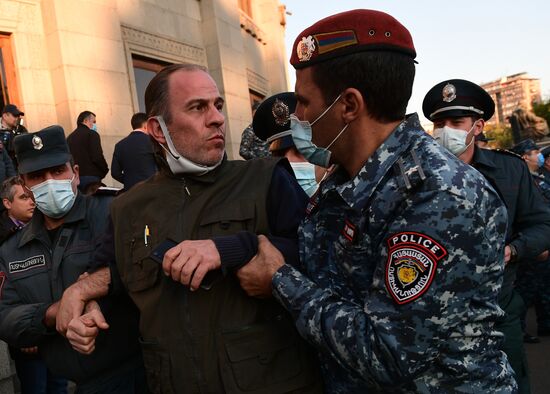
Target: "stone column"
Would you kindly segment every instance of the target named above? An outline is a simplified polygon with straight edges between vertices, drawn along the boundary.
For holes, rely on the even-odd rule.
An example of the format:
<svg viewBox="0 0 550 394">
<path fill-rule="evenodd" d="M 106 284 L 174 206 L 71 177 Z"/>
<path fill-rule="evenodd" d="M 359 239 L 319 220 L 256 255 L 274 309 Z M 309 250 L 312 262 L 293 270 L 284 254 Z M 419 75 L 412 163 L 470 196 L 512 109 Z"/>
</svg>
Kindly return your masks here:
<svg viewBox="0 0 550 394">
<path fill-rule="evenodd" d="M 240 29 L 238 7 L 237 0 L 201 0 L 202 29 L 209 70 L 225 100 L 226 130 L 226 148 L 229 158 L 234 159 L 240 158 L 239 153 L 240 136 L 250 117 L 250 107 L 244 47 Z"/>
</svg>

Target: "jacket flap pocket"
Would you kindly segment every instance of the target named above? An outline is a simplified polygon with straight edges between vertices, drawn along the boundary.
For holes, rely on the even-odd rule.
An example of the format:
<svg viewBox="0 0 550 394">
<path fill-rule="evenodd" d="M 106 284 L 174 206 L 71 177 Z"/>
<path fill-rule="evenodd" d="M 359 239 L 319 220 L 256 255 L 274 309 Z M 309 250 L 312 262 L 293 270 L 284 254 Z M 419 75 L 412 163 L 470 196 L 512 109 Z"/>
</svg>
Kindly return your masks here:
<svg viewBox="0 0 550 394">
<path fill-rule="evenodd" d="M 255 216 L 255 205 L 253 201 L 247 200 L 242 200 L 237 203 L 224 205 L 223 207 L 216 208 L 205 214 L 200 223 L 201 226 L 207 225 L 220 222 L 243 221 L 253 219 Z"/>
<path fill-rule="evenodd" d="M 282 333 L 277 331 L 271 327 L 266 325 L 260 325 L 247 328 L 237 333 L 224 334 L 227 354 L 231 362 L 238 362 L 256 357 L 260 362 L 263 358 L 267 363 L 272 355 L 283 349 L 294 346 L 293 340 Z"/>
</svg>

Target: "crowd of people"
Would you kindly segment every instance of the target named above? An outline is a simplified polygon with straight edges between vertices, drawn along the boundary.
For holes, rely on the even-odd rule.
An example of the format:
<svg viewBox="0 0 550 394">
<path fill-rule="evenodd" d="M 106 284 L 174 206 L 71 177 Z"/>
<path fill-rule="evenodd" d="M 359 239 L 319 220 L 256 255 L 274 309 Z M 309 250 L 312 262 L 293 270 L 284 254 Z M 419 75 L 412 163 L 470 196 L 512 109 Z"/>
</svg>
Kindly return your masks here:
<svg viewBox="0 0 550 394">
<path fill-rule="evenodd" d="M 417 114 L 405 115 L 415 76 L 416 52 L 410 32 L 392 16 L 375 10 L 354 10 L 327 17 L 305 29 L 294 41 L 290 62 L 296 70 L 295 92 L 280 92 L 255 105 L 252 124 L 244 131 L 240 153 L 246 160 L 229 160 L 225 152 L 224 100 L 208 71 L 199 65 L 178 64 L 165 67 L 149 82 L 144 99 L 146 110 L 131 117 L 132 132 L 115 146 L 110 172 L 124 187 L 115 197 L 100 187 L 108 170 L 93 111 L 80 113 L 76 129 L 66 138 L 61 126 L 51 126 L 33 133 L 15 129 L 22 114 L 14 105 L 4 107 L 1 126 L 9 128 L 1 153 L 13 163 L 0 189 L 4 210 L 0 224 L 0 338 L 9 344 L 24 393 L 67 393 L 67 381 L 76 382 L 77 393 L 279 393 L 454 392 L 529 393 L 531 388 L 523 343 L 539 340 L 525 329 L 526 306 L 536 305 L 538 336 L 550 335 L 550 255 L 550 149 L 541 150 L 534 140 L 523 140 L 509 151 L 487 149 L 483 126 L 494 115 L 495 103 L 481 87 L 467 80 L 449 79 L 436 84 L 425 95 L 422 112 L 434 125 L 433 136 L 423 131 Z"/>
</svg>

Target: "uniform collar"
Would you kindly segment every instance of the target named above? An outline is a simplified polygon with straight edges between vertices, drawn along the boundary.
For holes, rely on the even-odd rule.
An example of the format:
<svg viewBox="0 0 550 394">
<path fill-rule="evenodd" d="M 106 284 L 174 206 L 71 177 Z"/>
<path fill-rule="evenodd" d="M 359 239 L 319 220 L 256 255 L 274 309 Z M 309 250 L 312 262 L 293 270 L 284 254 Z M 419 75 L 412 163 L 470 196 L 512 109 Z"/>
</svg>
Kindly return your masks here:
<svg viewBox="0 0 550 394">
<path fill-rule="evenodd" d="M 486 166 L 484 167 L 496 168 L 497 166 L 487 152 L 487 150 L 475 146 L 474 149 L 474 154 L 473 156 L 471 165 L 475 167 L 479 165 Z"/>
<path fill-rule="evenodd" d="M 365 163 L 359 172 L 353 179 L 346 181 L 343 168 L 336 172 L 330 180 L 333 184 L 327 184 L 327 188 L 334 188 L 344 201 L 353 209 L 360 211 L 365 207 L 372 194 L 384 176 L 395 163 L 398 159 L 418 137 L 424 133 L 419 121 L 418 115 L 415 113 L 408 116 L 403 122 L 399 124 L 383 143 L 377 149 L 374 153 Z"/>
<path fill-rule="evenodd" d="M 29 224 L 22 229 L 22 235 L 19 242 L 19 248 L 34 239 L 39 239 L 43 240 L 42 238 L 46 239 L 49 237 L 45 236 L 46 230 L 44 223 L 44 214 L 37 209 L 36 208 Z M 86 214 L 86 198 L 78 191 L 74 205 L 65 217 L 62 226 L 70 223 L 77 222 L 84 219 Z"/>
</svg>

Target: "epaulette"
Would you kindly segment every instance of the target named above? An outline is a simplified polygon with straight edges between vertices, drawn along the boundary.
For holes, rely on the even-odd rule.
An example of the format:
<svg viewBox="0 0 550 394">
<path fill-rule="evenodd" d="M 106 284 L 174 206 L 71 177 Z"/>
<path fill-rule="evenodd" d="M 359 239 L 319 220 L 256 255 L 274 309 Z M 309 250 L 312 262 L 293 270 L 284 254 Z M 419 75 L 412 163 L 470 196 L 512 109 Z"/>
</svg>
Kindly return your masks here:
<svg viewBox="0 0 550 394">
<path fill-rule="evenodd" d="M 424 181 L 426 177 L 422 167 L 421 163 L 415 150 L 411 149 L 410 153 L 412 158 L 413 166 L 409 168 L 405 168 L 404 160 L 400 157 L 397 161 L 395 165 L 400 175 L 407 190 L 410 190 L 420 183 Z"/>
<path fill-rule="evenodd" d="M 121 189 L 119 188 L 102 186 L 97 189 L 97 191 L 92 195 L 97 196 L 116 196 L 120 193 Z"/>
<path fill-rule="evenodd" d="M 496 148 L 498 149 L 492 149 L 492 151 L 509 155 L 522 160 L 523 162 L 523 157 L 520 155 L 509 150 L 504 149 L 500 149 Z"/>
</svg>

